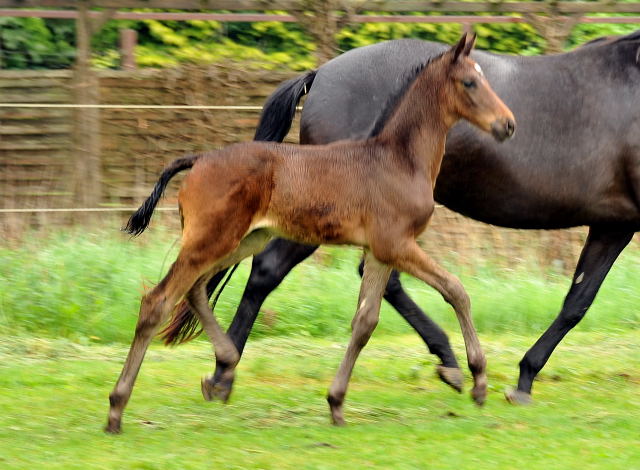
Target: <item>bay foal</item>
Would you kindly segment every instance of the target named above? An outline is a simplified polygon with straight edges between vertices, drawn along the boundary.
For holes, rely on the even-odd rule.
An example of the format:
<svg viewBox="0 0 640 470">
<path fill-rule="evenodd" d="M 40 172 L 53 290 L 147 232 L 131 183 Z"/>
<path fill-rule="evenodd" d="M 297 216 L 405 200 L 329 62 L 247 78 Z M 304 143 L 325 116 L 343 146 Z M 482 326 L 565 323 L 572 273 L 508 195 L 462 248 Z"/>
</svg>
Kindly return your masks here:
<svg viewBox="0 0 640 470">
<path fill-rule="evenodd" d="M 158 328 L 175 310 L 176 304 L 184 297 L 211 340 L 218 361 L 227 365 L 223 382 L 232 380 L 239 353 L 217 322 L 208 304 L 205 286 L 212 275 L 262 250 L 267 241 L 276 236 L 313 244 L 355 244 L 365 248 L 365 265 L 356 315 L 352 323 L 352 339 L 327 396 L 334 424 L 343 424 L 342 407 L 348 383 L 355 361 L 377 324 L 381 300 L 392 268 L 407 272 L 437 289 L 453 307 L 461 326 L 473 381 L 472 398 L 481 405 L 486 397 L 485 359 L 472 322 L 469 299 L 458 279 L 441 268 L 419 248 L 415 239 L 426 227 L 434 209 L 433 188 L 443 155 L 447 130 L 463 117 L 501 141 L 512 135 L 516 126 L 511 112 L 491 89 L 478 65 L 468 57 L 475 40 L 464 36 L 455 46 L 417 70 L 395 103 L 389 105 L 369 139 L 355 142 L 344 141 L 324 146 L 302 146 L 257 142 L 238 144 L 210 153 L 178 159 L 165 169 L 148 199 L 129 220 L 126 231 L 137 235 L 147 227 L 154 209 L 170 179 L 180 171 L 191 168 L 182 185 L 178 196 L 183 228 L 181 251 L 164 279 L 142 299 L 136 331 L 125 365 L 111 395 L 107 432 L 120 432 L 122 415 L 147 348 Z M 228 397 L 229 390 L 204 387 L 205 396 Z"/>
</svg>

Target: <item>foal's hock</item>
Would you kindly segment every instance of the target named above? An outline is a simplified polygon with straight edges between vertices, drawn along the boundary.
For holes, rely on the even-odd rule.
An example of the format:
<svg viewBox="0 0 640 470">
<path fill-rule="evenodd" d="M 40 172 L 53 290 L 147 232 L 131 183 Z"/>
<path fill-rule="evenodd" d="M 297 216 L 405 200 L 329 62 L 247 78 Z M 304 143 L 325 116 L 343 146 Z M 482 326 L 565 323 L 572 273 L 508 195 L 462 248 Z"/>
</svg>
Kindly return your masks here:
<svg viewBox="0 0 640 470">
<path fill-rule="evenodd" d="M 302 146 L 254 142 L 233 145 L 218 151 L 176 160 L 163 172 L 150 197 L 131 218 L 125 230 L 135 235 L 143 232 L 169 180 L 180 171 L 192 167 L 178 194 L 183 227 L 181 251 L 164 279 L 142 299 L 137 328 L 125 365 L 111 395 L 107 432 L 119 432 L 123 412 L 148 345 L 160 325 L 166 321 L 184 297 L 211 340 L 218 363 L 225 364 L 225 372 L 217 386 L 202 385 L 205 397 L 227 399 L 240 354 L 221 328 L 208 305 L 205 286 L 212 275 L 258 252 L 275 236 L 312 244 L 354 244 L 365 248 L 365 267 L 350 344 L 327 396 L 334 424 L 343 424 L 342 407 L 353 365 L 377 324 L 382 295 L 392 268 L 407 272 L 436 288 L 453 307 L 461 326 L 474 383 L 471 396 L 481 405 L 486 397 L 485 359 L 472 322 L 468 297 L 458 279 L 441 268 L 417 246 L 415 239 L 426 227 L 434 209 L 433 188 L 441 163 L 447 130 L 462 117 L 502 141 L 512 135 L 516 126 L 511 112 L 492 91 L 479 66 L 468 57 L 475 41 L 464 36 L 454 47 L 415 71 L 398 97 L 384 110 L 370 138 L 359 142 L 343 141 L 324 146 Z M 177 329 L 186 323 L 173 323 Z"/>
</svg>

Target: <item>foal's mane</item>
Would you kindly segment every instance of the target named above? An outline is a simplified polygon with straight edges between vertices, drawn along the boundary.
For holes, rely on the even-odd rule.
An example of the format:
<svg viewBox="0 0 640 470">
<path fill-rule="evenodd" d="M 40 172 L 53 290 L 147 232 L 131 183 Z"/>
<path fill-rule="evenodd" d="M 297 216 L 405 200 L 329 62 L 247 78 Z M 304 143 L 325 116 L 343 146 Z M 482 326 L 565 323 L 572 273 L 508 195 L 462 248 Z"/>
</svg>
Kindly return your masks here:
<svg viewBox="0 0 640 470">
<path fill-rule="evenodd" d="M 403 97 L 422 72 L 434 61 L 443 56 L 447 51 L 442 53 L 430 58 L 425 62 L 418 65 L 408 72 L 403 77 L 405 81 L 401 87 L 387 99 L 380 114 L 378 115 L 370 132 L 368 138 L 378 136 L 387 122 L 391 117 L 402 100 Z"/>
</svg>

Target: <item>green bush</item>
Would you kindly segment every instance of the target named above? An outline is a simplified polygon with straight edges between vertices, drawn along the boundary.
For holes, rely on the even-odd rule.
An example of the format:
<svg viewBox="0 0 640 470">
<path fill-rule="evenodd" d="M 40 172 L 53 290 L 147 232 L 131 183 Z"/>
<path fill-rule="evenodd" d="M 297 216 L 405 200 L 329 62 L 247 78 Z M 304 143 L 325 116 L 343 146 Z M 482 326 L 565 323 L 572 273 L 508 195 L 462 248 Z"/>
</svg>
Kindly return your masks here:
<svg viewBox="0 0 640 470">
<path fill-rule="evenodd" d="M 101 67 L 117 67 L 119 63 L 118 30 L 122 28 L 132 28 L 138 31 L 139 43 L 136 53 L 139 66 L 165 67 L 185 63 L 209 63 L 227 60 L 239 61 L 265 68 L 287 68 L 297 70 L 306 70 L 317 65 L 313 53 L 315 46 L 310 36 L 296 23 L 266 22 L 237 22 L 221 23 L 213 21 L 159 21 L 155 20 L 133 21 L 110 21 L 93 39 L 94 65 Z M 74 20 L 27 18 L 0 18 L 0 47 L 2 68 L 59 68 L 71 66 L 74 59 L 75 37 Z M 412 38 L 453 43 L 461 33 L 460 24 L 398 23 L 365 23 L 348 25 L 337 34 L 339 52 L 389 39 Z M 541 53 L 545 43 L 530 25 L 514 24 L 475 24 L 474 29 L 478 35 L 478 48 L 504 53 L 531 55 Z M 580 24 L 576 27 L 569 41 L 570 48 L 601 35 L 626 34 L 636 29 L 637 25 Z M 417 12 L 408 14 L 425 15 Z"/>
</svg>

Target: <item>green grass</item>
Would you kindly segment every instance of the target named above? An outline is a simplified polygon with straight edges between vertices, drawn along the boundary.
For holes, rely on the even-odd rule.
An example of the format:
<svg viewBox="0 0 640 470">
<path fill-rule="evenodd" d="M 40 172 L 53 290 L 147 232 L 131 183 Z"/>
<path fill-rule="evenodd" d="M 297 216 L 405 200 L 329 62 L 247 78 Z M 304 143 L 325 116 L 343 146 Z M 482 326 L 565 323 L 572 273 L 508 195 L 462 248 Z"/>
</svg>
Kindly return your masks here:
<svg viewBox="0 0 640 470">
<path fill-rule="evenodd" d="M 71 232 L 29 237 L 18 245 L 0 247 L 0 332 L 6 334 L 31 332 L 51 338 L 64 337 L 83 344 L 125 342 L 130 340 L 136 320 L 140 297 L 145 287 L 158 282 L 175 257 L 177 250 L 177 234 L 160 229 L 151 230 L 138 239 L 131 239 L 113 230 L 91 233 Z M 269 314 L 260 316 L 253 337 L 295 334 L 328 338 L 347 333 L 355 308 L 359 283 L 357 272 L 360 251 L 352 248 L 328 247 L 319 255 L 298 266 L 263 306 Z M 475 322 L 480 332 L 511 332 L 540 334 L 557 314 L 570 282 L 569 277 L 541 269 L 533 263 L 523 263 L 507 268 L 477 260 L 465 260 L 464 264 L 453 258 L 442 260 L 450 271 L 460 276 L 471 297 Z M 627 250 L 612 270 L 588 315 L 577 327 L 578 331 L 623 331 L 640 328 L 640 251 L 636 248 Z M 459 329 L 452 311 L 436 292 L 406 275 L 405 284 L 411 295 L 432 317 L 450 332 Z M 216 312 L 225 324 L 235 311 L 245 285 L 251 262 L 245 261 L 221 297 Z M 378 330 L 385 334 L 405 334 L 412 330 L 385 304 Z"/>
<path fill-rule="evenodd" d="M 202 341 L 172 350 L 154 346 L 148 354 L 124 418 L 123 435 L 106 435 L 101 430 L 106 420 L 107 396 L 121 368 L 126 351 L 124 345 L 80 345 L 70 341 L 18 337 L 0 338 L 0 468 L 95 469 L 352 469 L 373 468 L 414 469 L 640 469 L 638 442 L 640 429 L 640 345 L 636 331 L 615 334 L 587 332 L 570 334 L 550 361 L 534 387 L 536 404 L 525 408 L 509 406 L 502 397 L 503 389 L 515 381 L 517 360 L 533 340 L 533 336 L 482 334 L 489 365 L 490 393 L 484 409 L 473 405 L 467 393 L 458 395 L 434 378 L 434 362 L 415 335 L 374 336 L 356 366 L 345 407 L 346 428 L 330 427 L 324 396 L 344 350 L 346 335 L 337 335 L 332 341 L 310 338 L 270 338 L 251 342 L 239 370 L 233 397 L 228 406 L 202 401 L 198 378 L 212 368 L 210 347 Z M 454 334 L 451 340 L 460 357 L 462 349 L 460 335 Z"/>
<path fill-rule="evenodd" d="M 589 314 L 560 345 L 534 385 L 535 405 L 523 408 L 509 406 L 501 395 L 517 378 L 517 362 L 559 310 L 570 279 L 526 262 L 507 268 L 477 260 L 463 264 L 450 257 L 441 261 L 462 279 L 472 299 L 474 316 L 488 358 L 490 389 L 486 407 L 475 408 L 467 393 L 459 396 L 434 377 L 434 359 L 400 317 L 384 305 L 380 325 L 356 366 L 345 408 L 346 428 L 331 427 L 324 396 L 344 351 L 357 298 L 359 249 L 328 248 L 295 269 L 266 303 L 238 372 L 238 378 L 230 405 L 203 402 L 199 388 L 200 376 L 213 370 L 210 346 L 202 340 L 170 351 L 155 344 L 148 355 L 124 418 L 124 435 L 104 435 L 108 395 L 120 371 L 134 327 L 141 292 L 161 278 L 175 256 L 174 234 L 154 229 L 136 241 L 109 231 L 54 233 L 47 236 L 34 235 L 15 245 L 0 248 L 0 469 L 46 468 L 51 469 L 202 469 L 340 469 L 382 468 L 405 469 L 640 469 L 638 442 L 640 431 L 640 251 L 627 250 L 612 271 Z M 434 291 L 407 277 L 404 284 L 414 299 L 447 329 L 461 364 L 464 350 L 452 310 Z M 216 310 L 224 324 L 229 321 L 242 294 L 250 264 L 245 262 L 225 291 Z"/>
</svg>

